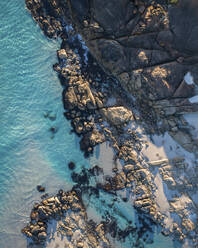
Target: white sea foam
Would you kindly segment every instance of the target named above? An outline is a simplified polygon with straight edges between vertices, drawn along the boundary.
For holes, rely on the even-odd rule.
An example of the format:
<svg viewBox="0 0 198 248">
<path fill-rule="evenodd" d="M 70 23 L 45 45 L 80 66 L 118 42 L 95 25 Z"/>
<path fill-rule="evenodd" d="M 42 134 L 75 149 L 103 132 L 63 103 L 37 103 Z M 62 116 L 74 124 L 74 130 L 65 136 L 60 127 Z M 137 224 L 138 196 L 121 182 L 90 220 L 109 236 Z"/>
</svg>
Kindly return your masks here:
<svg viewBox="0 0 198 248">
<path fill-rule="evenodd" d="M 184 81 L 185 80 L 187 84 L 191 85 L 194 84 L 194 80 L 193 77 L 189 71 L 184 77 Z"/>
<path fill-rule="evenodd" d="M 190 98 L 189 99 L 190 102 L 193 103 L 198 103 L 198 95 L 194 96 Z"/>
</svg>

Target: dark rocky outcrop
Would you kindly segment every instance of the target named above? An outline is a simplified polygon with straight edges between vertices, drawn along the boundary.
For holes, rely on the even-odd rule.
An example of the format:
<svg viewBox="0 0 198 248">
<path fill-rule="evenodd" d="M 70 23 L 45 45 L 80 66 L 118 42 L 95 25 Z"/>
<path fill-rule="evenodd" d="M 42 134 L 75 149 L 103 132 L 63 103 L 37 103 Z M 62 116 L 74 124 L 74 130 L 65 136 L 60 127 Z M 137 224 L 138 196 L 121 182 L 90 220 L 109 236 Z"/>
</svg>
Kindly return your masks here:
<svg viewBox="0 0 198 248">
<path fill-rule="evenodd" d="M 42 185 L 37 185 L 37 190 L 40 192 L 45 192 L 45 187 L 41 186 Z"/>
<path fill-rule="evenodd" d="M 184 75 L 189 71 L 197 78 L 198 56 L 197 40 L 198 38 L 198 3 L 194 0 L 181 0 L 176 4 L 169 4 L 164 0 L 148 1 L 138 0 L 134 1 L 124 0 L 99 1 L 97 0 L 80 3 L 83 7 L 83 13 L 74 7 L 81 1 L 74 1 L 70 0 L 70 7 L 74 23 L 75 23 L 78 30 L 83 36 L 91 52 L 103 68 L 109 73 L 114 75 L 121 83 L 124 88 L 142 102 L 142 98 L 145 102 L 166 99 L 178 99 L 179 104 L 181 109 L 187 105 L 180 101 L 179 103 L 180 98 L 187 98 L 193 96 L 193 88 L 183 82 Z M 185 110 L 186 112 L 197 111 L 198 105 L 188 103 L 191 107 Z M 182 111 L 178 107 L 177 114 Z"/>
</svg>

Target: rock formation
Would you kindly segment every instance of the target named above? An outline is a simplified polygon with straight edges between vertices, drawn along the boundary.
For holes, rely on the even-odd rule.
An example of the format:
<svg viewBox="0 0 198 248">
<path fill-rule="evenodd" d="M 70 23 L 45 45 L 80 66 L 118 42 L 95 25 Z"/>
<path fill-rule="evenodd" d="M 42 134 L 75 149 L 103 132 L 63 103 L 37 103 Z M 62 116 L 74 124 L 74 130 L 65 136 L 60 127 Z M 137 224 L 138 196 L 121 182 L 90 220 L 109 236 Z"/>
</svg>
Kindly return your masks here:
<svg viewBox="0 0 198 248">
<path fill-rule="evenodd" d="M 63 192 L 61 189 L 55 197 L 48 198 L 44 200 L 39 204 L 35 204 L 30 215 L 31 221 L 22 231 L 27 237 L 31 238 L 33 244 L 40 246 L 41 245 L 45 245 L 48 233 L 47 234 L 47 230 L 50 220 L 55 219 L 59 220 L 58 232 L 68 238 L 65 242 L 66 247 L 79 247 L 77 248 L 86 247 L 109 247 L 109 241 L 106 239 L 103 225 L 101 224 L 95 227 L 88 222 L 87 215 L 85 209 L 79 196 L 75 191 L 67 192 Z M 95 230 L 92 229 L 95 228 Z"/>
<path fill-rule="evenodd" d="M 198 50 L 197 46 L 198 36 L 198 3 L 194 0 L 182 0 L 176 1 L 152 0 L 95 0 L 91 1 L 85 0 L 42 0 L 38 1 L 26 0 L 26 5 L 35 20 L 47 36 L 51 38 L 61 37 L 62 41 L 61 48 L 57 51 L 58 63 L 54 65 L 54 69 L 57 73 L 63 86 L 63 100 L 66 118 L 70 120 L 75 133 L 81 137 L 80 146 L 87 157 L 96 145 L 108 140 L 115 152 L 115 159 L 121 159 L 124 165 L 121 171 L 117 171 L 105 181 L 96 188 L 111 193 L 126 189 L 133 195 L 133 205 L 140 211 L 162 227 L 162 231 L 165 235 L 170 234 L 175 238 L 181 241 L 187 240 L 192 247 L 196 247 L 198 234 L 196 225 L 197 217 L 197 206 L 191 197 L 197 190 L 196 176 L 197 176 L 196 164 L 192 167 L 182 158 L 164 161 L 147 162 L 141 152 L 144 145 L 138 132 L 131 127 L 131 122 L 135 125 L 140 125 L 146 134 L 162 134 L 166 132 L 186 150 L 196 154 L 198 146 L 197 139 L 192 134 L 192 129 L 184 119 L 183 113 L 198 112 L 198 105 L 196 101 L 192 103 L 189 99 L 196 94 L 196 89 L 198 82 Z M 165 198 L 161 189 L 161 179 L 171 194 L 170 199 Z M 45 240 L 46 236 L 41 232 L 36 232 L 36 240 Z M 32 227 L 28 226 L 24 233 L 32 233 Z M 82 178 L 73 173 L 73 179 L 78 181 Z M 187 75 L 193 78 L 193 83 L 186 79 Z M 87 52 L 86 44 L 91 54 Z"/>
<path fill-rule="evenodd" d="M 69 3 L 73 21 L 79 33 L 81 33 L 90 51 L 107 73 L 115 76 L 119 81 L 124 89 L 135 97 L 142 115 L 147 122 L 155 123 L 162 119 L 162 124 L 170 116 L 177 116 L 185 113 L 198 111 L 198 102 L 192 103 L 188 99 L 195 94 L 195 85 L 187 83 L 184 78 L 187 72 L 190 72 L 194 79 L 195 84 L 198 84 L 198 51 L 196 43 L 198 35 L 197 25 L 198 21 L 198 5 L 196 1 L 185 1 L 187 0 L 176 1 L 178 4 L 168 4 L 168 1 L 146 1 L 142 0 L 132 1 L 128 0 L 110 1 L 80 1 L 71 1 Z M 161 128 L 165 128 L 165 124 L 163 124 Z"/>
</svg>

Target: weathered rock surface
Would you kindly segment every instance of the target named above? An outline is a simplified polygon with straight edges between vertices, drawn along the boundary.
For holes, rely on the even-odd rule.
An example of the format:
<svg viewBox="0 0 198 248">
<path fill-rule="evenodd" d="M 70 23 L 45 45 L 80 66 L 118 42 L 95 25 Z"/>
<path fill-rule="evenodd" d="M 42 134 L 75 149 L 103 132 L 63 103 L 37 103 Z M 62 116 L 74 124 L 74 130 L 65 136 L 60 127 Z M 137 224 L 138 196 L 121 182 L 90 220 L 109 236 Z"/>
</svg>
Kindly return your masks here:
<svg viewBox="0 0 198 248">
<path fill-rule="evenodd" d="M 125 124 L 129 122 L 132 118 L 132 112 L 129 110 L 123 107 L 110 107 L 108 108 L 103 108 L 100 110 L 102 115 L 103 115 L 105 119 L 109 121 L 112 125 L 117 126 Z"/>
<path fill-rule="evenodd" d="M 80 197 L 75 191 L 67 192 L 63 192 L 61 189 L 58 194 L 54 197 L 48 198 L 44 200 L 40 203 L 35 205 L 32 210 L 31 215 L 31 221 L 22 231 L 25 235 L 31 239 L 33 245 L 38 245 L 45 244 L 49 234 L 47 230 L 50 220 L 58 219 L 59 220 L 57 228 L 58 232 L 65 237 L 65 242 L 64 246 L 71 247 L 88 247 L 92 248 L 99 247 L 110 247 L 110 244 L 108 240 L 105 235 L 103 224 L 99 224 L 94 227 L 90 225 L 84 206 Z"/>
<path fill-rule="evenodd" d="M 67 59 L 67 54 L 65 49 L 62 49 L 57 51 L 57 55 L 59 59 Z"/>
<path fill-rule="evenodd" d="M 92 53 L 106 70 L 118 77 L 122 75 L 119 79 L 123 79 L 123 73 L 127 74 L 121 82 L 124 86 L 134 93 L 133 87 L 134 83 L 134 76 L 138 73 L 141 78 L 142 86 L 141 92 L 144 86 L 148 91 L 142 94 L 148 98 L 157 99 L 171 97 L 176 90 L 180 85 L 185 74 L 197 60 L 198 50 L 196 44 L 198 34 L 197 23 L 198 4 L 194 0 L 189 1 L 183 0 L 176 5 L 168 5 L 166 1 L 131 1 L 127 0 L 123 1 L 98 1 L 96 0 L 91 3 L 71 0 L 70 3 L 73 19 L 87 43 Z M 98 28 L 93 29 L 93 20 L 95 20 L 95 26 L 100 27 L 105 31 L 98 33 Z M 75 7 L 78 3 L 83 6 L 84 12 Z M 181 25 L 181 23 L 187 23 L 191 26 L 190 33 L 188 25 Z"/>
<path fill-rule="evenodd" d="M 85 1 L 76 1 L 70 0 L 70 8 L 73 20 L 78 30 L 83 36 L 92 54 L 107 72 L 114 75 L 120 82 L 124 89 L 131 93 L 140 103 L 140 109 L 147 120 L 152 111 L 146 111 L 149 100 L 158 107 L 153 109 L 158 115 L 164 112 L 164 117 L 181 113 L 198 111 L 197 104 L 191 104 L 187 99 L 195 94 L 193 85 L 186 84 L 183 79 L 186 73 L 190 71 L 195 79 L 198 77 L 198 50 L 196 44 L 198 33 L 198 3 L 194 0 L 183 0 L 177 1 L 177 4 L 168 4 L 168 1 L 138 1 L 120 0 L 116 1 L 112 0 L 107 2 L 95 0 L 91 2 Z M 80 8 L 75 8 L 79 4 Z"/>
</svg>

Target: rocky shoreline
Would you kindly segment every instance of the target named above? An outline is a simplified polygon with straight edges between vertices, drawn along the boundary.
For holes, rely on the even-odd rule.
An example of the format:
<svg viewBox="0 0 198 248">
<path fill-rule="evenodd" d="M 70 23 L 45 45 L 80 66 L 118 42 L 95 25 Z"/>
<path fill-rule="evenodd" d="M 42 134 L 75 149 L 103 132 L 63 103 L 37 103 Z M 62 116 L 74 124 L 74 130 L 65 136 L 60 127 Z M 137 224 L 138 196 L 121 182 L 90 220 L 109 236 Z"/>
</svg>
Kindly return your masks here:
<svg viewBox="0 0 198 248">
<path fill-rule="evenodd" d="M 61 234 L 67 237 L 67 241 L 69 241 L 64 243 L 69 247 L 110 247 L 108 241 L 105 236 L 103 224 L 97 225 L 96 227 L 95 223 L 88 222 L 86 212 L 84 207 L 80 196 L 76 191 L 66 192 L 59 190 L 58 194 L 54 197 L 48 198 L 44 200 L 39 204 L 35 204 L 33 208 L 30 216 L 31 220 L 31 224 L 25 227 L 22 231 L 27 237 L 32 239 L 32 243 L 37 246 L 36 247 L 45 245 L 47 238 L 47 230 L 49 223 L 51 219 L 62 220 L 59 224 L 58 231 Z"/>
<path fill-rule="evenodd" d="M 35 203 L 30 214 L 30 223 L 22 229 L 22 233 L 25 234 L 28 240 L 28 247 L 46 247 L 50 238 L 54 236 L 56 232 L 67 247 L 108 247 L 110 248 L 115 246 L 109 241 L 116 240 L 124 242 L 127 237 L 131 236 L 131 244 L 135 247 L 144 247 L 144 242 L 149 243 L 153 242 L 151 237 L 149 237 L 153 224 L 150 219 L 146 219 L 140 212 L 138 224 L 128 220 L 125 228 L 121 227 L 119 222 L 110 212 L 104 211 L 104 215 L 101 222 L 98 223 L 88 216 L 86 207 L 83 203 L 83 199 L 87 198 L 88 202 L 91 200 L 97 201 L 98 198 L 103 204 L 109 204 L 100 199 L 100 195 L 103 190 L 102 184 L 97 183 L 93 184 L 93 179 L 99 179 L 100 175 L 104 175 L 103 169 L 95 165 L 92 169 L 84 169 L 79 173 L 72 172 L 71 176 L 73 180 L 74 185 L 71 191 L 65 192 L 61 190 L 54 196 L 50 197 L 45 194 L 40 197 L 44 199 L 39 203 Z M 114 208 L 119 197 L 114 190 L 114 192 L 107 191 L 108 197 L 111 198 L 111 207 Z M 54 220 L 55 222 L 55 231 L 51 232 L 51 226 Z M 128 200 L 123 197 L 122 202 L 126 202 Z M 56 245 L 59 245 L 57 241 Z"/>
<path fill-rule="evenodd" d="M 169 5 L 164 1 L 125 1 L 109 2 L 107 5 L 105 1 L 94 1 L 90 7 L 90 1 L 40 1 L 26 0 L 26 6 L 47 37 L 52 38 L 60 37 L 62 41 L 60 50 L 57 51 L 58 63 L 53 66 L 59 77 L 63 88 L 63 102 L 65 110 L 65 117 L 70 120 L 74 132 L 81 138 L 80 145 L 82 151 L 88 156 L 92 153 L 95 146 L 108 141 L 115 152 L 115 160 L 122 160 L 124 165 L 121 171 L 114 169 L 115 175 L 109 177 L 95 188 L 111 193 L 127 189 L 133 197 L 133 205 L 157 224 L 162 225 L 162 232 L 166 235 L 171 234 L 174 238 L 188 243 L 195 248 L 198 242 L 197 222 L 197 206 L 189 196 L 197 192 L 197 174 L 196 163 L 193 167 L 187 163 L 184 158 L 176 158 L 172 160 L 151 162 L 146 162 L 144 156 L 141 152 L 145 144 L 137 130 L 131 128 L 131 123 L 142 127 L 145 134 L 163 134 L 167 132 L 185 150 L 196 153 L 198 144 L 192 133 L 192 129 L 183 117 L 184 113 L 197 112 L 198 104 L 189 102 L 189 98 L 195 95 L 198 75 L 197 66 L 197 51 L 193 41 L 194 36 L 190 39 L 186 51 L 174 36 L 174 32 L 180 34 L 179 24 L 172 32 L 174 21 L 177 25 L 177 20 L 173 14 L 174 10 L 181 17 L 185 4 L 184 0 L 181 5 Z M 158 189 L 153 172 L 157 166 L 159 173 L 170 192 L 174 191 L 175 196 L 169 199 L 170 210 L 164 212 L 160 209 L 157 195 Z M 196 84 L 188 84 L 184 78 L 189 70 Z M 22 231 L 28 236 L 33 233 L 34 227 L 29 226 Z M 33 237 L 34 242 L 45 240 L 47 236 L 38 238 L 39 231 Z M 78 182 L 81 179 L 73 174 L 74 181 Z M 183 179 L 181 183 L 177 177 L 179 173 Z M 186 202 L 179 206 L 182 198 Z M 50 203 L 46 200 L 47 210 Z M 83 40 L 90 49 L 90 54 Z M 53 205 L 58 205 L 54 198 Z M 193 19 L 192 26 L 197 21 Z M 192 221 L 191 215 L 196 215 Z M 62 204 L 58 210 L 62 211 Z M 46 229 L 46 223 L 42 227 Z M 55 215 L 52 213 L 49 218 Z M 65 194 L 73 194 L 69 192 Z"/>
</svg>

